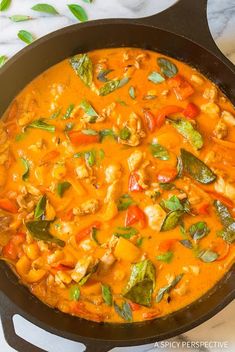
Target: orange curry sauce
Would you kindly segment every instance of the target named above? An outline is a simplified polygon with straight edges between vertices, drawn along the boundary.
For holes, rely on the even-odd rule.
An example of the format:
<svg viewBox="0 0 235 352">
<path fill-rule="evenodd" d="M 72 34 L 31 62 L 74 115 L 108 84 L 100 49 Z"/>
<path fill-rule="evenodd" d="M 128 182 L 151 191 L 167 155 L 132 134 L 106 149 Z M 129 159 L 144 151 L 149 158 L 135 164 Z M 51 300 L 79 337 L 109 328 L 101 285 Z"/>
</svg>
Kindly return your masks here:
<svg viewBox="0 0 235 352">
<path fill-rule="evenodd" d="M 189 304 L 203 295 L 228 271 L 234 261 L 235 219 L 235 109 L 218 88 L 194 69 L 183 63 L 154 52 L 128 48 L 99 50 L 79 55 L 55 65 L 35 79 L 16 97 L 1 121 L 0 138 L 0 257 L 10 265 L 21 281 L 43 302 L 64 312 L 98 322 L 136 322 L 166 315 Z"/>
</svg>

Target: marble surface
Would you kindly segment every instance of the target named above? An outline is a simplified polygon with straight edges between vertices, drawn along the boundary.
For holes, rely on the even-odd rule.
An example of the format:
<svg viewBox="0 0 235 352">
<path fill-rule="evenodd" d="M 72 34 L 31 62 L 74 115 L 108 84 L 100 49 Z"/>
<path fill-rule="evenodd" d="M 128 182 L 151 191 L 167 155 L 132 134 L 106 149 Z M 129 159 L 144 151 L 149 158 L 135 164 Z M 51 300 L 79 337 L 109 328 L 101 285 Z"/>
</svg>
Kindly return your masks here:
<svg viewBox="0 0 235 352">
<path fill-rule="evenodd" d="M 90 19 L 122 17 L 129 18 L 135 18 L 148 16 L 161 11 L 173 4 L 176 0 L 94 0 L 92 4 L 88 4 L 80 0 L 75 1 L 57 0 L 38 1 L 30 0 L 12 0 L 12 4 L 8 10 L 0 13 L 0 56 L 3 55 L 10 57 L 23 48 L 25 44 L 16 37 L 19 30 L 24 29 L 29 31 L 34 35 L 35 39 L 44 35 L 57 29 L 78 22 L 69 11 L 66 5 L 70 3 L 77 3 L 83 6 L 86 10 Z M 160 351 L 169 352 L 174 350 L 181 351 L 218 352 L 230 352 L 235 351 L 235 321 L 234 317 L 235 309 L 235 302 L 233 302 L 221 312 L 205 323 L 183 335 L 167 341 L 169 344 L 153 346 L 154 344 L 129 348 L 115 348 L 112 352 L 141 352 Z M 235 0 L 208 0 L 208 17 L 210 29 L 215 40 L 218 46 L 224 54 L 235 64 Z M 49 352 L 80 352 L 84 350 L 84 346 L 80 344 L 56 337 L 34 326 L 19 316 L 15 316 L 14 320 L 16 332 L 21 336 L 29 340 Z M 60 14 L 55 16 L 39 13 L 31 10 L 32 5 L 40 2 L 47 2 L 56 7 Z M 18 14 L 31 16 L 33 20 L 26 22 L 14 23 L 9 20 L 9 16 Z M 0 351 L 5 352 L 15 351 L 7 345 L 0 324 Z M 185 347 L 187 341 L 190 342 L 205 342 L 204 346 L 199 349 L 192 344 Z M 187 0 L 192 2 L 192 7 L 195 0 Z"/>
</svg>

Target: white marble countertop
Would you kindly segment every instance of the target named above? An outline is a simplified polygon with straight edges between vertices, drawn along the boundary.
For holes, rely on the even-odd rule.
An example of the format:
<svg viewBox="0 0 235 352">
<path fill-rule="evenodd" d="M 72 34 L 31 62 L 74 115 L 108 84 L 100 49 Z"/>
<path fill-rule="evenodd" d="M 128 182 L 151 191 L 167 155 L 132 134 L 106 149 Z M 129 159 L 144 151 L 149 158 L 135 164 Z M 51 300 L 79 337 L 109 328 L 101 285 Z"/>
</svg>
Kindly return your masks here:
<svg viewBox="0 0 235 352">
<path fill-rule="evenodd" d="M 12 0 L 12 4 L 8 10 L 0 13 L 0 56 L 3 55 L 10 57 L 23 48 L 25 44 L 17 38 L 18 31 L 22 29 L 29 31 L 37 38 L 57 29 L 78 22 L 68 10 L 67 4 L 76 3 L 82 6 L 86 9 L 89 19 L 122 17 L 135 18 L 148 16 L 158 12 L 168 7 L 176 1 L 174 0 L 93 0 L 92 4 L 85 3 L 81 0 L 76 1 L 56 0 L 37 1 L 33 0 Z M 192 348 L 185 348 L 183 343 L 173 345 L 172 348 L 168 347 L 149 345 L 127 348 L 116 348 L 112 351 L 119 352 L 141 352 L 160 351 L 169 352 L 174 350 L 181 351 L 218 352 L 231 352 L 235 351 L 235 321 L 234 317 L 235 309 L 235 301 L 221 312 L 205 323 L 183 335 L 183 341 L 215 341 L 216 347 L 206 345 L 200 349 Z M 235 0 L 208 0 L 208 14 L 209 24 L 212 35 L 221 51 L 235 64 Z M 23 318 L 16 316 L 14 320 L 16 331 L 20 336 L 24 337 L 49 352 L 80 352 L 84 350 L 84 346 L 78 343 L 65 340 L 62 338 L 54 336 L 25 321 Z M 54 5 L 60 14 L 56 16 L 39 13 L 31 10 L 32 6 L 38 3 L 46 3 Z M 14 23 L 9 20 L 9 16 L 16 15 L 30 15 L 34 19 L 26 22 Z M 5 352 L 15 351 L 7 345 L 0 324 L 0 351 Z M 182 341 L 182 337 L 178 337 L 169 341 L 179 342 Z"/>
</svg>

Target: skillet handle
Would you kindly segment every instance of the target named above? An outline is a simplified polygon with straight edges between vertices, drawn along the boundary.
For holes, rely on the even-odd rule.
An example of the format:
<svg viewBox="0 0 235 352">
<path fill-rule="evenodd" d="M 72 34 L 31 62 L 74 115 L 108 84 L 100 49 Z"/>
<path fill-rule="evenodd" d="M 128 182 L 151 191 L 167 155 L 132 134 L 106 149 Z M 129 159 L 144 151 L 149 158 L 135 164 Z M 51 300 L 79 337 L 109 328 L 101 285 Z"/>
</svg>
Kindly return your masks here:
<svg viewBox="0 0 235 352">
<path fill-rule="evenodd" d="M 0 313 L 4 336 L 9 346 L 10 346 L 19 352 L 46 352 L 46 351 L 35 346 L 18 336 L 15 331 L 13 320 L 14 315 L 18 313 L 14 309 L 14 305 L 11 305 L 11 304 L 1 292 L 0 299 Z"/>
<path fill-rule="evenodd" d="M 187 38 L 205 48 L 214 54 L 218 58 L 222 60 L 225 64 L 234 70 L 234 66 L 223 54 L 217 46 L 211 34 L 208 23 L 207 16 L 207 6 L 208 0 L 179 0 L 169 8 L 155 15 L 145 18 L 140 19 L 146 24 L 151 25 L 155 27 L 169 31 Z"/>
</svg>

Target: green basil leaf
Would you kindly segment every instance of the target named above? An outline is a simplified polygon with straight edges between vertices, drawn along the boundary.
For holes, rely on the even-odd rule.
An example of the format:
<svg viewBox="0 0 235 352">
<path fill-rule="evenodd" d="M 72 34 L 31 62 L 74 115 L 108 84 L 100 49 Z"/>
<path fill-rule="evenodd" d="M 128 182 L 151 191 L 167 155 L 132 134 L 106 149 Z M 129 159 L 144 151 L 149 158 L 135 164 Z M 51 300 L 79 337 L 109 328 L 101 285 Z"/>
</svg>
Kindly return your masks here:
<svg viewBox="0 0 235 352">
<path fill-rule="evenodd" d="M 181 157 L 183 168 L 184 171 L 197 181 L 203 184 L 209 184 L 215 181 L 217 177 L 215 173 L 202 161 L 188 151 L 184 149 L 181 149 Z"/>
<path fill-rule="evenodd" d="M 50 227 L 51 221 L 43 220 L 37 220 L 35 221 L 30 221 L 25 223 L 26 227 L 33 237 L 34 239 L 38 240 L 42 240 L 42 241 L 54 243 L 62 247 L 66 246 L 65 245 L 65 242 L 51 235 L 50 231 Z"/>
<path fill-rule="evenodd" d="M 100 130 L 99 132 L 101 142 L 105 137 L 109 137 L 116 138 L 116 137 L 112 129 L 103 129 L 105 130 Z"/>
<path fill-rule="evenodd" d="M 0 11 L 4 11 L 8 9 L 11 4 L 11 0 L 2 0 L 0 3 Z"/>
<path fill-rule="evenodd" d="M 173 120 L 168 118 L 167 120 L 170 122 L 183 137 L 197 150 L 201 149 L 203 146 L 203 140 L 202 136 L 198 131 L 194 129 L 193 125 L 189 121 L 185 119 L 181 119 Z"/>
<path fill-rule="evenodd" d="M 200 221 L 196 223 L 191 225 L 189 229 L 189 233 L 192 238 L 196 241 L 199 240 L 207 235 L 210 231 L 210 230 L 207 225 L 207 223 L 203 221 Z"/>
<path fill-rule="evenodd" d="M 198 257 L 200 260 L 206 263 L 210 263 L 214 261 L 218 258 L 218 254 L 209 249 L 205 249 L 207 250 L 203 250 L 199 252 Z"/>
<path fill-rule="evenodd" d="M 46 200 L 46 195 L 42 195 L 44 196 L 41 196 L 37 204 L 34 212 L 34 216 L 36 219 L 40 218 L 40 217 L 45 214 L 44 213 L 46 208 L 46 204 L 47 198 Z"/>
<path fill-rule="evenodd" d="M 174 77 L 178 72 L 178 69 L 175 64 L 168 59 L 167 59 L 163 57 L 157 59 L 157 62 L 161 70 L 162 74 L 170 78 Z"/>
<path fill-rule="evenodd" d="M 117 237 L 122 237 L 126 239 L 130 239 L 133 236 L 137 234 L 138 234 L 139 231 L 132 227 L 118 227 L 117 230 L 118 231 L 112 234 Z"/>
<path fill-rule="evenodd" d="M 97 112 L 96 112 L 92 106 L 88 101 L 84 99 L 80 104 L 80 106 L 83 110 L 87 116 L 91 118 L 89 121 L 91 123 L 97 122 L 96 121 L 99 116 Z"/>
<path fill-rule="evenodd" d="M 132 311 L 130 306 L 128 302 L 125 301 L 121 306 L 118 306 L 115 301 L 114 304 L 114 308 L 116 312 L 120 317 L 126 321 L 131 322 L 132 322 L 133 318 L 132 317 Z"/>
<path fill-rule="evenodd" d="M 0 68 L 5 64 L 8 58 L 6 57 L 8 56 L 3 55 L 1 56 L 0 57 Z"/>
<path fill-rule="evenodd" d="M 120 88 L 127 84 L 130 80 L 130 78 L 128 77 L 122 77 L 124 78 L 120 79 L 119 83 L 119 87 L 117 88 Z"/>
<path fill-rule="evenodd" d="M 137 247 L 141 247 L 142 244 L 144 239 L 145 238 L 141 237 L 137 239 L 136 244 Z"/>
<path fill-rule="evenodd" d="M 170 263 L 172 260 L 174 255 L 172 251 L 167 251 L 167 252 L 160 254 L 157 256 L 156 257 L 157 260 L 162 261 L 168 263 Z"/>
<path fill-rule="evenodd" d="M 86 86 L 90 87 L 92 86 L 93 78 L 93 65 L 91 60 L 88 54 L 81 54 L 75 56 L 70 59 L 70 63 L 72 67 L 76 73 L 80 78 Z"/>
<path fill-rule="evenodd" d="M 182 215 L 183 215 L 183 211 L 177 210 L 175 211 L 171 211 L 173 212 L 168 213 L 163 223 L 160 231 L 168 231 L 175 228 L 179 223 L 179 221 Z"/>
<path fill-rule="evenodd" d="M 132 198 L 129 194 L 124 194 L 118 199 L 117 206 L 117 207 L 119 211 L 123 211 L 127 209 L 128 209 L 128 207 L 134 204 L 134 202 Z"/>
<path fill-rule="evenodd" d="M 72 130 L 74 126 L 74 123 L 70 122 L 66 124 L 65 127 L 64 132 L 68 132 Z"/>
<path fill-rule="evenodd" d="M 96 155 L 95 151 L 92 150 L 92 151 L 85 152 L 84 157 L 85 155 L 85 160 L 88 165 L 92 167 L 93 166 L 95 165 L 96 161 Z"/>
<path fill-rule="evenodd" d="M 25 42 L 25 43 L 30 44 L 34 41 L 33 35 L 29 32 L 25 30 L 20 30 L 17 35 L 18 35 L 18 38 Z"/>
<path fill-rule="evenodd" d="M 30 16 L 22 15 L 12 15 L 14 16 L 9 17 L 11 21 L 15 22 L 19 22 L 31 20 L 32 18 Z"/>
<path fill-rule="evenodd" d="M 154 157 L 161 160 L 169 160 L 170 157 L 168 152 L 166 148 L 165 147 L 161 145 L 156 143 L 152 143 L 150 146 L 150 149 L 153 156 Z"/>
<path fill-rule="evenodd" d="M 79 285 L 75 285 L 71 286 L 71 287 L 69 291 L 69 294 L 70 300 L 74 301 L 78 301 L 80 297 L 80 289 Z"/>
<path fill-rule="evenodd" d="M 55 15 L 58 14 L 58 11 L 51 5 L 43 3 L 39 4 L 37 4 L 32 7 L 32 10 L 39 12 L 41 12 Z"/>
<path fill-rule="evenodd" d="M 53 112 L 49 118 L 50 119 L 55 119 L 60 115 L 61 111 L 61 109 L 56 110 L 58 111 Z"/>
<path fill-rule="evenodd" d="M 191 241 L 186 239 L 178 241 L 185 247 L 189 249 L 192 249 L 193 247 L 193 245 Z"/>
<path fill-rule="evenodd" d="M 137 98 L 136 97 L 135 89 L 132 85 L 129 89 L 129 96 L 133 99 Z"/>
<path fill-rule="evenodd" d="M 165 81 L 165 79 L 162 75 L 157 72 L 154 71 L 150 73 L 148 77 L 148 80 L 156 84 L 157 84 L 161 83 Z"/>
<path fill-rule="evenodd" d="M 99 93 L 100 96 L 105 96 L 111 93 L 117 89 L 122 87 L 129 82 L 129 78 L 127 77 L 123 77 L 125 78 L 113 80 L 109 81 L 104 85 L 100 88 Z"/>
<path fill-rule="evenodd" d="M 159 303 L 163 298 L 165 294 L 170 292 L 179 282 L 182 278 L 184 274 L 180 274 L 175 277 L 175 278 L 171 283 L 164 287 L 160 289 L 159 290 L 156 298 L 156 302 Z"/>
<path fill-rule="evenodd" d="M 59 197 L 63 197 L 64 194 L 66 190 L 67 190 L 71 187 L 71 183 L 70 183 L 66 181 L 60 183 L 58 183 L 57 188 L 57 195 L 58 193 Z"/>
<path fill-rule="evenodd" d="M 97 78 L 98 80 L 105 83 L 109 81 L 109 79 L 107 77 L 108 74 L 114 71 L 112 69 L 108 69 L 106 70 L 102 70 L 98 73 Z"/>
<path fill-rule="evenodd" d="M 27 124 L 27 128 L 32 128 L 39 129 L 51 132 L 53 132 L 51 133 L 55 132 L 56 127 L 53 125 L 48 124 L 46 123 L 41 119 L 34 121 L 28 125 Z"/>
<path fill-rule="evenodd" d="M 98 264 L 95 264 L 92 268 L 90 272 L 86 275 L 79 281 L 79 285 L 82 286 L 88 281 L 92 274 L 96 272 L 98 268 Z"/>
<path fill-rule="evenodd" d="M 20 158 L 21 161 L 23 165 L 24 169 L 23 175 L 22 176 L 22 180 L 25 181 L 28 179 L 30 170 L 30 165 L 28 161 L 27 159 L 26 161 L 26 159 L 22 157 L 23 158 Z"/>
<path fill-rule="evenodd" d="M 184 210 L 183 206 L 180 201 L 176 195 L 173 195 L 173 196 L 166 200 L 164 200 L 162 201 L 164 205 L 164 209 L 165 208 L 171 211 L 175 211 L 180 210 L 180 211 Z"/>
<path fill-rule="evenodd" d="M 234 222 L 228 226 L 229 227 L 223 229 L 220 234 L 224 240 L 225 241 L 229 244 L 232 244 L 235 240 L 235 222 Z"/>
<path fill-rule="evenodd" d="M 108 306 L 112 306 L 113 302 L 113 299 L 110 287 L 107 285 L 102 284 L 101 286 L 102 290 L 102 296 L 104 301 Z"/>
<path fill-rule="evenodd" d="M 131 136 L 131 134 L 130 130 L 126 127 L 125 127 L 121 129 L 119 133 L 119 135 L 120 139 L 124 140 L 128 140 Z"/>
<path fill-rule="evenodd" d="M 172 190 L 176 188 L 175 184 L 171 183 L 159 183 L 160 188 L 163 190 Z"/>
<path fill-rule="evenodd" d="M 151 306 L 152 295 L 155 285 L 155 280 L 156 272 L 155 268 L 153 264 L 150 260 L 146 259 L 146 260 L 140 262 L 133 265 L 129 281 L 125 289 L 124 288 L 123 296 L 128 299 L 138 304 L 149 307 Z"/>
<path fill-rule="evenodd" d="M 81 5 L 74 4 L 70 4 L 68 5 L 67 5 L 69 9 L 72 13 L 80 22 L 84 22 L 88 20 L 88 17 L 86 12 L 83 7 L 79 6 Z"/>
<path fill-rule="evenodd" d="M 62 119 L 66 119 L 65 120 L 69 118 L 70 118 L 71 114 L 74 109 L 74 104 L 70 104 L 67 109 L 65 113 L 62 118 Z"/>
<path fill-rule="evenodd" d="M 90 129 L 85 129 L 81 131 L 83 134 L 88 135 L 94 135 L 94 136 L 98 135 L 98 132 L 96 130 Z"/>
<path fill-rule="evenodd" d="M 220 235 L 226 242 L 230 244 L 234 242 L 235 240 L 235 221 L 231 215 L 228 209 L 221 201 L 215 199 L 214 204 L 216 211 L 217 214 L 220 219 L 221 222 L 224 227 L 222 231 L 220 231 Z"/>
<path fill-rule="evenodd" d="M 122 100 L 118 99 L 115 101 L 120 104 L 122 106 L 128 106 L 126 102 Z"/>
<path fill-rule="evenodd" d="M 91 232 L 91 236 L 94 241 L 95 241 L 97 245 L 100 245 L 100 242 L 99 242 L 97 237 L 98 229 L 94 227 L 93 227 Z"/>
</svg>

